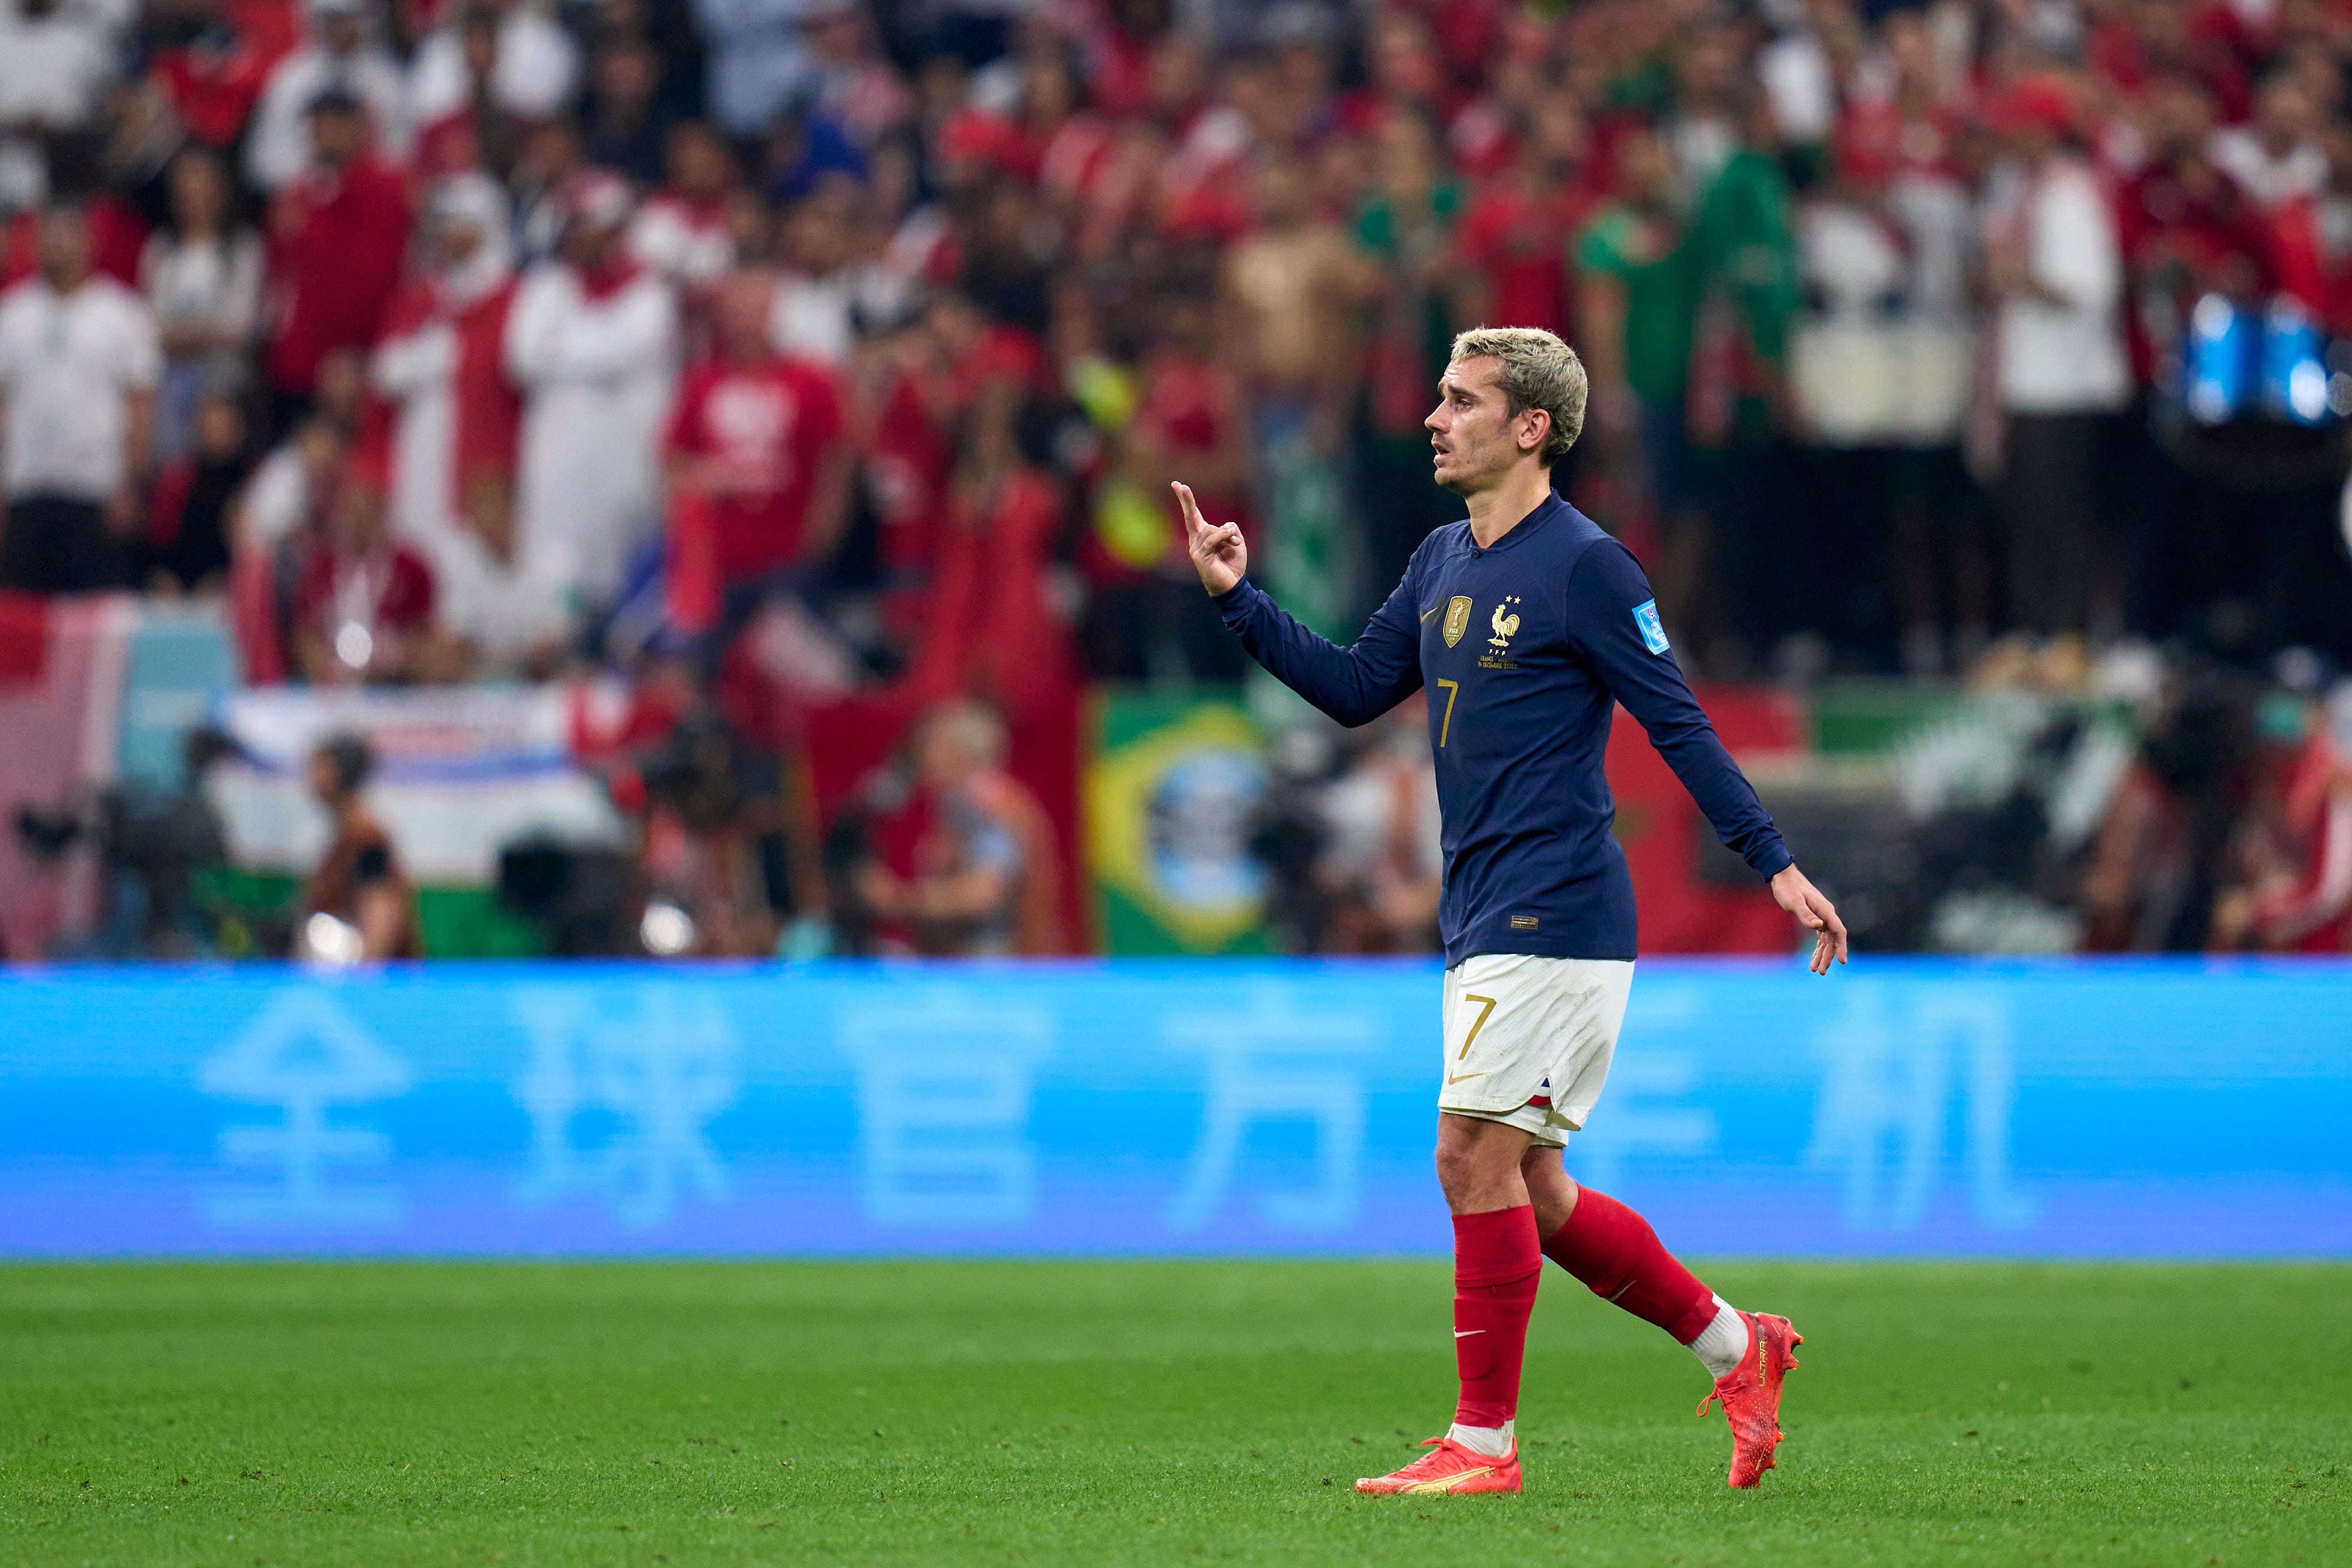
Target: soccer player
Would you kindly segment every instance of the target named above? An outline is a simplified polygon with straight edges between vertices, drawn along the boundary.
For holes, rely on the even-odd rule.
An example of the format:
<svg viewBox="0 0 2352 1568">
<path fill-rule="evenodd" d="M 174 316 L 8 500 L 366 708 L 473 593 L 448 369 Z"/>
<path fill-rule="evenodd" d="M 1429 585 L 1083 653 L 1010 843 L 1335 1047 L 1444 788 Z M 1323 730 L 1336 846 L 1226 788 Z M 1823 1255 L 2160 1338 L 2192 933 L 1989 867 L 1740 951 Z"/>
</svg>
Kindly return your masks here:
<svg viewBox="0 0 2352 1568">
<path fill-rule="evenodd" d="M 1469 518 L 1433 531 L 1354 646 L 1342 649 L 1308 632 L 1246 579 L 1247 552 L 1238 526 L 1205 522 L 1188 487 L 1175 484 L 1200 578 L 1253 658 L 1339 723 L 1359 727 L 1426 685 L 1445 869 L 1440 916 L 1446 954 L 1436 1167 L 1455 1226 L 1454 1335 L 1461 1389 L 1453 1425 L 1412 1465 L 1355 1484 L 1367 1492 L 1460 1493 L 1520 1490 L 1514 1427 L 1527 1327 L 1546 1255 L 1605 1299 L 1662 1328 L 1693 1351 L 1716 1381 L 1699 1413 L 1720 1399 L 1735 1437 L 1728 1484 L 1752 1488 L 1773 1463 L 1782 1379 L 1801 1339 L 1785 1317 L 1737 1311 L 1690 1274 L 1633 1209 L 1568 1177 L 1560 1151 L 1599 1100 L 1626 1004 L 1636 952 L 1635 910 L 1602 764 L 1614 706 L 1627 706 L 1717 829 L 1815 937 L 1809 967 L 1821 975 L 1847 958 L 1846 931 L 1832 904 L 1805 877 L 1684 682 L 1642 570 L 1629 551 L 1550 490 L 1549 467 L 1580 434 L 1588 380 L 1575 351 L 1549 331 L 1479 328 L 1456 338 L 1429 428 L 1436 482 L 1465 498 Z"/>
</svg>

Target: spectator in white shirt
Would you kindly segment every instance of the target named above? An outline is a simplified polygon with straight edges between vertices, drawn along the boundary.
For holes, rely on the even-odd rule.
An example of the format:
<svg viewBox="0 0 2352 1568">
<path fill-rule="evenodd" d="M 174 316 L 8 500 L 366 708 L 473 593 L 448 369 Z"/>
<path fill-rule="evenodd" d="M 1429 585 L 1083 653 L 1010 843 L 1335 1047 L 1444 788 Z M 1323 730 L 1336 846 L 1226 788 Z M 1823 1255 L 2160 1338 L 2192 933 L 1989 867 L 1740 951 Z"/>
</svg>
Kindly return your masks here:
<svg viewBox="0 0 2352 1568">
<path fill-rule="evenodd" d="M 156 322 L 164 360 L 155 416 L 154 455 L 159 464 L 181 455 L 188 445 L 192 412 L 205 385 L 229 385 L 243 378 L 257 326 L 263 266 L 261 243 L 253 230 L 233 225 L 228 176 L 216 152 L 193 144 L 176 155 L 169 174 L 171 216 L 168 225 L 150 237 L 141 259 L 141 286 Z"/>
<path fill-rule="evenodd" d="M 241 498 L 232 545 L 277 559 L 299 547 L 318 525 L 346 457 L 347 436 L 331 419 L 315 416 L 298 424 L 258 465 Z"/>
<path fill-rule="evenodd" d="M 467 524 L 443 538 L 435 557 L 436 628 L 426 655 L 425 679 L 450 682 L 477 679 L 543 679 L 554 674 L 571 650 L 577 629 L 572 595 L 557 563 L 540 551 L 526 556 L 518 535 L 511 476 L 486 468 L 467 476 Z"/>
<path fill-rule="evenodd" d="M 666 152 L 668 183 L 641 203 L 629 232 L 628 249 L 637 262 L 668 278 L 682 293 L 691 296 L 707 290 L 735 266 L 736 249 L 730 209 L 739 173 L 728 144 L 704 123 L 687 120 L 669 132 Z"/>
<path fill-rule="evenodd" d="M 137 522 L 137 491 L 144 465 L 161 355 L 153 318 L 137 294 L 91 272 L 88 219 L 80 207 L 60 204 L 43 213 L 39 226 L 39 272 L 0 298 L 0 481 L 8 501 L 5 541 L 0 541 L 0 585 L 37 592 L 86 592 L 119 587 L 126 581 L 128 545 Z"/>
<path fill-rule="evenodd" d="M 2076 125 L 2072 95 L 2054 78 L 2027 77 L 2012 89 L 1997 113 L 2018 163 L 1996 187 L 1988 214 L 1987 254 L 1990 281 L 1999 298 L 1997 387 L 2003 417 L 2002 487 L 2010 529 L 2011 611 L 2020 623 L 2045 634 L 2089 632 L 2096 602 L 2103 614 L 2116 611 L 2114 585 L 2097 582 L 2115 552 L 2100 549 L 2104 465 L 2116 417 L 2129 401 L 2132 385 L 2121 320 L 2123 267 L 2114 215 L 2094 173 L 2066 145 Z"/>
<path fill-rule="evenodd" d="M 659 446 L 677 372 L 677 308 L 670 283 L 637 264 L 625 248 L 633 200 L 624 181 L 593 172 L 574 180 L 562 202 L 565 223 L 561 259 L 533 269 L 519 287 L 508 321 L 505 342 L 508 374 L 525 398 L 519 457 L 518 501 L 523 552 L 533 559 L 562 560 L 566 579 L 591 606 L 613 602 L 633 558 L 659 533 L 660 485 Z"/>
<path fill-rule="evenodd" d="M 499 29 L 498 50 L 490 83 L 493 99 L 510 113 L 530 120 L 545 119 L 564 105 L 574 90 L 580 70 L 576 46 L 559 25 L 516 0 L 467 0 L 466 10 L 496 16 Z M 416 124 L 428 125 L 467 108 L 471 99 L 472 81 L 457 25 L 446 24 L 428 36 L 418 50 L 412 71 L 410 108 Z"/>
<path fill-rule="evenodd" d="M 256 111 L 246 149 L 246 167 L 253 184 L 265 193 L 274 193 L 302 175 L 312 164 L 308 108 L 320 93 L 337 86 L 362 102 L 368 112 L 377 150 L 395 160 L 405 158 L 413 139 L 405 78 L 399 62 L 373 37 L 367 0 L 310 0 L 311 40 L 285 57 L 272 70 Z"/>
<path fill-rule="evenodd" d="M 46 171 L 38 139 L 41 135 L 80 131 L 91 124 L 101 93 L 116 74 L 115 54 L 108 28 L 100 18 L 55 0 L 16 0 L 0 5 L 0 212 L 37 204 L 47 196 Z"/>
</svg>

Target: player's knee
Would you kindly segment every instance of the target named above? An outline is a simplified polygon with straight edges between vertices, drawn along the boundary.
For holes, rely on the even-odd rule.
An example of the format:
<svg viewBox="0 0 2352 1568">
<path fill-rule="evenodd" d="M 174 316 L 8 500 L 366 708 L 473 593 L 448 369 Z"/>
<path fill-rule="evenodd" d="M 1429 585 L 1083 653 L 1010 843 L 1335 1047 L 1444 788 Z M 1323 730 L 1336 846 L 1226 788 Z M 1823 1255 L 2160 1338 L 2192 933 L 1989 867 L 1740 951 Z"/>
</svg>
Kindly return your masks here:
<svg viewBox="0 0 2352 1568">
<path fill-rule="evenodd" d="M 1441 1137 L 1435 1152 L 1436 1171 L 1442 1189 L 1454 1200 L 1484 1197 L 1491 1190 L 1509 1186 L 1517 1168 L 1517 1153 L 1496 1139 L 1473 1137 Z"/>
<path fill-rule="evenodd" d="M 1435 1153 L 1436 1173 L 1442 1188 L 1449 1197 L 1457 1198 L 1469 1195 L 1480 1186 L 1486 1175 L 1480 1149 L 1474 1144 L 1464 1142 L 1441 1142 Z"/>
</svg>

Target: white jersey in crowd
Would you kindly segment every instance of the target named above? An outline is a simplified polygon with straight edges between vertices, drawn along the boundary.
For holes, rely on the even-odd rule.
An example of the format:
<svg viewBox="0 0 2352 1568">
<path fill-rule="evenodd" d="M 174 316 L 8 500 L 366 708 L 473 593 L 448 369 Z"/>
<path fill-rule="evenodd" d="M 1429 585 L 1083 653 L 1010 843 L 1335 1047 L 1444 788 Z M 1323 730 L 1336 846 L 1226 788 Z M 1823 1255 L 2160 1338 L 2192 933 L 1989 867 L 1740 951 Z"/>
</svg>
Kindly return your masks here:
<svg viewBox="0 0 2352 1568">
<path fill-rule="evenodd" d="M 359 98 L 368 110 L 377 145 L 394 160 L 405 158 L 413 141 L 414 125 L 410 112 L 406 79 L 398 63 L 382 47 L 371 44 L 341 57 L 316 43 L 296 49 L 274 68 L 255 111 L 246 152 L 247 171 L 253 183 L 265 192 L 275 192 L 293 182 L 310 167 L 312 151 L 308 121 L 309 104 L 330 86 L 341 87 Z"/>
<path fill-rule="evenodd" d="M 28 16 L 11 5 L 0 11 L 0 120 L 11 129 L 74 130 L 88 124 L 97 111 L 99 97 L 118 71 L 113 42 L 105 26 L 67 5 L 40 16 Z"/>
<path fill-rule="evenodd" d="M 2121 317 L 2124 280 L 2118 237 L 2109 204 L 2093 172 L 2078 161 L 2060 159 L 2006 195 L 2018 204 L 2011 220 L 2021 225 L 2026 267 L 2033 278 L 2065 302 L 2012 296 L 2000 306 L 1999 319 L 1999 400 L 2006 412 L 2031 414 L 2113 412 L 2126 405 L 2132 392 Z"/>
<path fill-rule="evenodd" d="M 310 473 L 298 446 L 289 441 L 273 449 L 258 465 L 244 493 L 238 530 L 243 544 L 273 549 L 290 538 L 312 514 L 313 495 Z"/>
<path fill-rule="evenodd" d="M 93 276 L 62 297 L 37 276 L 0 295 L 0 479 L 9 498 L 46 494 L 95 502 L 110 498 L 125 485 L 129 395 L 154 389 L 163 365 L 154 319 L 142 298 L 110 279 Z"/>
<path fill-rule="evenodd" d="M 491 89 L 499 107 L 528 119 L 545 119 L 562 107 L 572 92 L 579 72 L 577 47 L 560 25 L 525 7 L 516 6 L 501 21 Z M 418 47 L 410 79 L 410 110 L 417 126 L 428 126 L 465 108 L 471 97 L 471 82 L 458 30 L 453 24 L 436 30 Z"/>
<path fill-rule="evenodd" d="M 370 363 L 370 384 L 398 411 L 394 431 L 394 460 L 391 516 L 394 531 L 433 555 L 459 526 L 461 476 L 457 471 L 458 377 L 462 350 L 456 313 L 478 306 L 503 287 L 513 274 L 505 194 L 492 180 L 475 172 L 446 178 L 431 193 L 432 206 L 439 214 L 462 219 L 484 236 L 473 254 L 457 267 L 436 268 L 429 278 L 440 311 L 423 321 L 395 323 L 380 340 Z"/>
<path fill-rule="evenodd" d="M 433 553 L 457 527 L 457 477 L 455 472 L 456 378 L 460 352 L 457 332 L 447 321 L 434 319 L 404 332 L 387 336 L 377 346 L 369 368 L 372 388 L 397 410 L 394 429 L 394 480 L 390 516 L 394 533 Z"/>
<path fill-rule="evenodd" d="M 2261 209 L 2273 212 L 2302 200 L 2316 198 L 2326 192 L 2330 172 L 2327 152 L 2315 141 L 2298 141 L 2282 151 L 2273 151 L 2255 127 L 2242 124 L 2216 129 L 2208 139 L 2207 154 Z"/>
<path fill-rule="evenodd" d="M 238 345 L 213 355 L 225 375 L 242 368 L 241 356 L 260 325 L 265 255 L 258 236 L 251 231 L 239 229 L 218 240 L 176 239 L 168 229 L 152 234 L 142 249 L 140 272 L 143 294 L 160 326 L 206 327 L 228 335 Z"/>
<path fill-rule="evenodd" d="M 552 562 L 520 555 L 503 561 L 494 557 L 472 530 L 455 529 L 435 544 L 430 554 L 436 583 L 436 619 L 442 631 L 464 640 L 477 652 L 478 675 L 507 679 L 523 674 L 530 653 L 544 643 L 567 637 L 572 630 L 571 591 Z"/>
<path fill-rule="evenodd" d="M 41 133 L 77 131 L 89 125 L 118 68 L 112 25 L 82 7 L 60 6 L 41 16 L 28 16 L 13 4 L 0 4 L 0 211 L 36 205 L 49 193 Z"/>
<path fill-rule="evenodd" d="M 568 562 L 568 579 L 589 602 L 606 602 L 615 596 L 630 553 L 659 530 L 660 446 L 677 367 L 677 309 L 669 284 L 645 271 L 602 298 L 590 298 L 572 267 L 556 262 L 535 268 L 520 286 L 509 319 L 505 347 L 509 374 L 525 397 L 516 497 L 523 552 L 538 559 L 542 549 Z"/>
<path fill-rule="evenodd" d="M 846 267 L 827 277 L 790 272 L 780 277 L 771 317 L 771 338 L 776 347 L 784 353 L 835 366 L 846 366 L 855 340 L 855 298 L 850 273 Z"/>
<path fill-rule="evenodd" d="M 713 218 L 698 217 L 688 204 L 673 197 L 656 195 L 644 202 L 632 223 L 627 242 L 631 253 L 641 264 L 662 274 L 681 287 L 690 289 L 711 284 L 732 268 L 736 258 L 735 238 L 723 213 Z"/>
</svg>

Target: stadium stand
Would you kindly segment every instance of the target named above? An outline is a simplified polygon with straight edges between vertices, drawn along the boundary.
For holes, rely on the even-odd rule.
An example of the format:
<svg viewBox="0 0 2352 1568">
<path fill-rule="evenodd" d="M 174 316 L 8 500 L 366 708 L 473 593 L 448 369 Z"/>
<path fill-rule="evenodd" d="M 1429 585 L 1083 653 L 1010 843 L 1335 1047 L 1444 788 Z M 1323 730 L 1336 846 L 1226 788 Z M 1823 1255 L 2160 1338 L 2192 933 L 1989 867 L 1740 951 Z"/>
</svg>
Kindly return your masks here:
<svg viewBox="0 0 2352 1568">
<path fill-rule="evenodd" d="M 1412 722 L 1339 733 L 1245 669 L 1187 567 L 1165 486 L 1178 476 L 1248 533 L 1263 585 L 1320 632 L 1347 637 L 1454 503 L 1427 482 L 1422 421 L 1453 332 L 1478 322 L 1551 327 L 1580 346 L 1595 378 L 1590 428 L 1554 478 L 1645 560 L 1685 665 L 1797 846 L 1878 949 L 2343 951 L 2352 929 L 2352 572 L 2342 500 L 2352 408 L 2352 10 L 2311 0 L 2109 0 L 2075 4 L 1115 0 L 749 0 L 692 6 L 614 0 L 7 0 L 0 27 L 0 457 L 8 512 L 0 565 L 0 925 L 10 955 L 283 953 L 331 828 L 305 773 L 321 743 L 361 736 L 426 955 L 1424 951 L 1433 944 L 1434 810 Z M 1778 950 L 1786 923 L 1720 854 L 1637 733 L 1612 758 L 1651 950 Z"/>
</svg>

